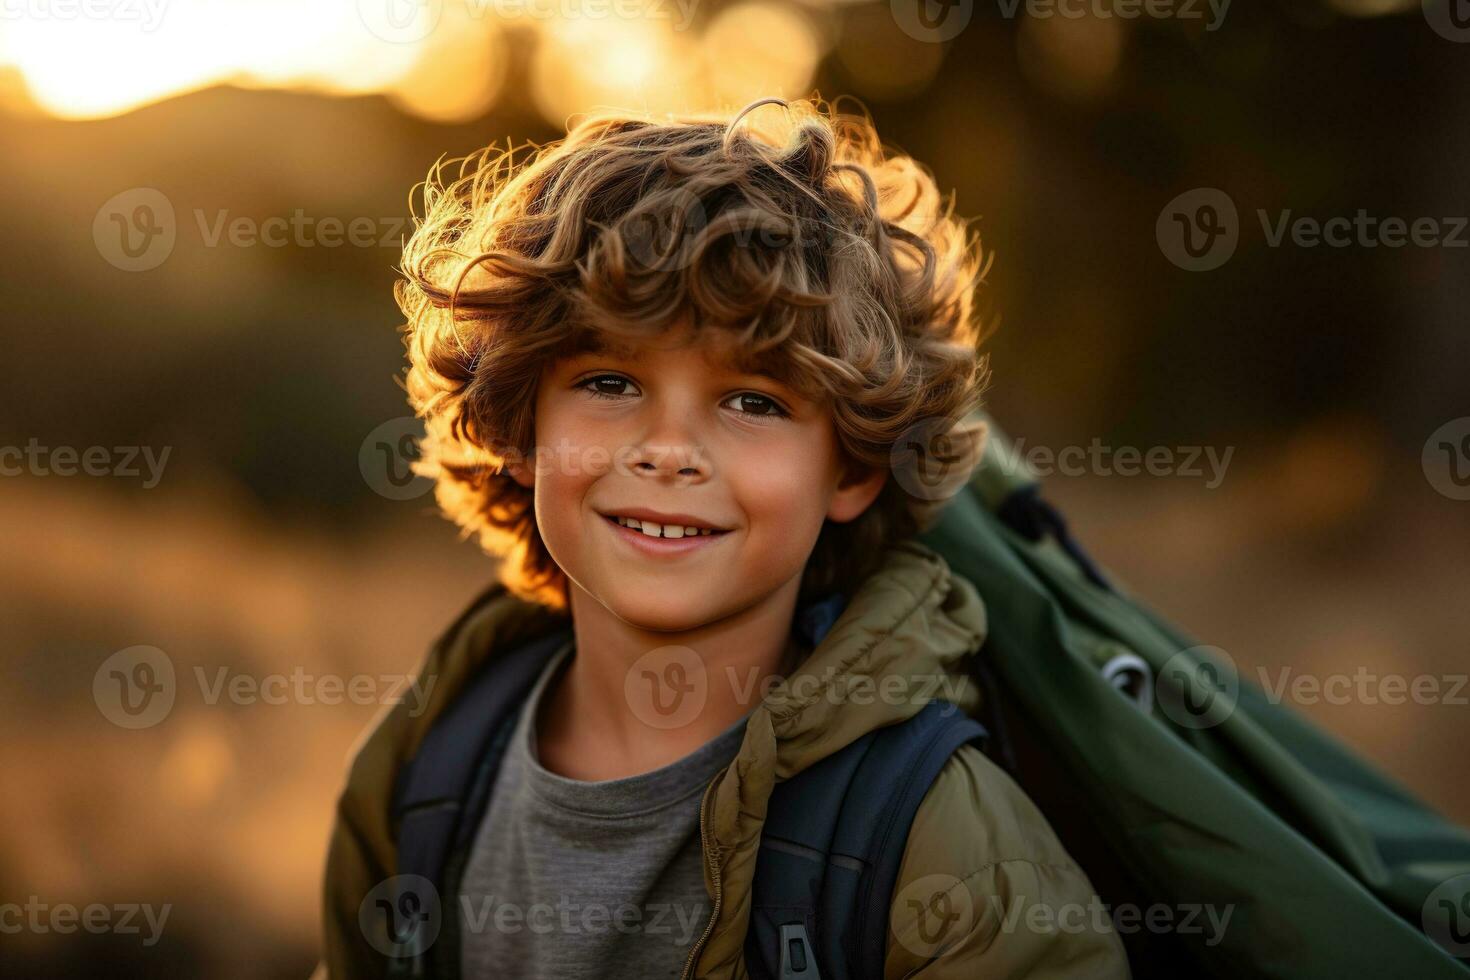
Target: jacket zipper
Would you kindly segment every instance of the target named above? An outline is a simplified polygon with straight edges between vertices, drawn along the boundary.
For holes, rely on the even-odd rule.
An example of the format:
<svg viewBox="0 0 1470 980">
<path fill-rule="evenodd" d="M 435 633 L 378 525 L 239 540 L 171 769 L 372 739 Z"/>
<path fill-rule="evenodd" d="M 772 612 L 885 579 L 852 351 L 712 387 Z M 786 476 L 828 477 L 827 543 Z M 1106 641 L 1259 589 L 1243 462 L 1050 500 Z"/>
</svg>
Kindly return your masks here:
<svg viewBox="0 0 1470 980">
<path fill-rule="evenodd" d="M 706 866 L 710 870 L 714 892 L 712 914 L 703 932 L 691 949 L 681 976 L 681 980 L 689 980 L 693 975 L 692 971 L 701 949 L 710 936 L 719 917 L 722 901 L 722 886 L 721 871 L 718 862 L 711 862 L 711 850 L 707 827 L 707 808 L 710 794 L 719 780 L 719 775 L 707 786 L 701 801 L 700 810 L 700 836 L 702 853 Z"/>
</svg>

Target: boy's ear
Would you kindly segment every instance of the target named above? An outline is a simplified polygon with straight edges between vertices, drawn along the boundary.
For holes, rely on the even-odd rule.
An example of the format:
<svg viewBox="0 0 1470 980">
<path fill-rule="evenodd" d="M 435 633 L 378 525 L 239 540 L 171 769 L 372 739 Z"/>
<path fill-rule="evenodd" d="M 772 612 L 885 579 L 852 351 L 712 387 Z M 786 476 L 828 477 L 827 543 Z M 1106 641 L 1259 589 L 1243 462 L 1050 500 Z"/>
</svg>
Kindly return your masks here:
<svg viewBox="0 0 1470 980">
<path fill-rule="evenodd" d="M 517 455 L 513 455 L 506 458 L 502 467 L 502 471 L 510 476 L 518 485 L 531 490 L 534 486 L 534 472 L 525 459 Z"/>
<path fill-rule="evenodd" d="M 847 462 L 843 476 L 831 498 L 827 518 L 839 524 L 854 520 L 863 514 L 880 493 L 888 477 L 888 469 Z"/>
</svg>

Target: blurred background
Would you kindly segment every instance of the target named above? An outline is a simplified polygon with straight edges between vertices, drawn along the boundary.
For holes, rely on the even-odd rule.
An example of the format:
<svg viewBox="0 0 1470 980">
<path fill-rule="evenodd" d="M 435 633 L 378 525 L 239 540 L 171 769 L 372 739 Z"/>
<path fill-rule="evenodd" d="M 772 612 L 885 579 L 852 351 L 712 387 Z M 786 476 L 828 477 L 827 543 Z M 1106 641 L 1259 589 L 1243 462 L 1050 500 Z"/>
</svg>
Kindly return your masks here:
<svg viewBox="0 0 1470 980">
<path fill-rule="evenodd" d="M 335 796 L 354 742 L 455 613 L 491 580 L 491 564 L 435 514 L 424 484 L 407 476 L 400 318 L 390 294 L 413 186 L 439 156 L 559 137 L 569 116 L 601 104 L 662 110 L 740 106 L 762 95 L 856 97 L 889 142 L 926 163 L 995 255 L 985 299 L 997 316 L 989 409 L 1041 467 L 1067 447 L 1090 448 L 1090 465 L 1051 471 L 1046 486 L 1085 543 L 1134 591 L 1256 675 L 1432 678 L 1439 695 L 1424 703 L 1367 695 L 1302 700 L 1300 709 L 1455 819 L 1470 823 L 1470 781 L 1464 779 L 1470 634 L 1470 247 L 1470 183 L 1470 14 L 1430 0 L 1277 0 L 1259 3 L 1154 2 L 723 0 L 8 0 L 0 14 L 0 191 L 4 378 L 0 398 L 0 902 L 170 906 L 162 934 L 43 930 L 0 933 L 0 971 L 9 976 L 303 977 L 315 962 L 319 881 Z M 178 679 L 166 716 L 139 714 L 108 687 L 115 658 L 141 646 L 160 650 Z M 1328 245 L 1293 222 L 1362 214 L 1372 221 L 1431 219 L 1434 232 L 1393 247 L 1360 228 Z M 1130 468 L 1117 450 L 1169 450 L 1170 465 Z M 323 676 L 364 679 L 355 697 L 312 685 Z"/>
</svg>

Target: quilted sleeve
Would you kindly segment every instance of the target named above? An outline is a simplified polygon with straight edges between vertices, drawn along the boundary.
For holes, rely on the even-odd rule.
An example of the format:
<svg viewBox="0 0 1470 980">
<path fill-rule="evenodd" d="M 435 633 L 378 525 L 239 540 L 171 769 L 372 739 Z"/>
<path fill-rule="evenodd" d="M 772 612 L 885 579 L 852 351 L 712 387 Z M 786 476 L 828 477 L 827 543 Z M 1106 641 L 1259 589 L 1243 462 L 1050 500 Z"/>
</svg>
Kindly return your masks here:
<svg viewBox="0 0 1470 980">
<path fill-rule="evenodd" d="M 915 977 L 925 980 L 1006 980 L 1025 977 L 1034 980 L 1104 980 L 1131 976 L 1125 954 L 1111 920 L 1085 873 L 1071 860 L 1045 818 L 1013 780 L 973 746 L 964 746 L 947 762 L 919 807 L 907 842 L 892 903 L 884 975 L 887 980 Z"/>
</svg>

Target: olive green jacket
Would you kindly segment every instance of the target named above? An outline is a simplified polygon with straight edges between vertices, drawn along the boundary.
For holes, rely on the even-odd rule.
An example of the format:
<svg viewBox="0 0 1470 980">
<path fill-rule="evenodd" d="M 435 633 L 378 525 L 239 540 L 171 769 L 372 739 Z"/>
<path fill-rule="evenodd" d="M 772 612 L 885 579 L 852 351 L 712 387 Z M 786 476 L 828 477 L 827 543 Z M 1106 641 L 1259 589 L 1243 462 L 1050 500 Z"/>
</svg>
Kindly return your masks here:
<svg viewBox="0 0 1470 980">
<path fill-rule="evenodd" d="M 971 583 L 951 572 L 943 557 L 914 540 L 892 546 L 881 569 L 863 583 L 819 645 L 751 711 L 738 756 L 707 786 L 701 807 L 701 831 L 712 917 L 692 947 L 683 977 L 746 980 L 743 952 L 757 852 L 771 787 L 875 729 L 907 719 L 932 696 L 947 697 L 973 713 L 980 698 L 964 667 L 986 636 L 985 606 Z M 964 746 L 949 760 L 920 805 L 908 837 L 891 910 L 884 977 L 934 980 L 993 978 L 1125 978 L 1130 975 L 1123 949 L 1084 872 L 1074 864 L 1041 814 L 1009 777 L 972 746 Z M 370 889 L 393 875 L 397 857 L 388 815 L 395 776 L 439 714 L 487 659 L 566 624 L 565 618 L 501 592 L 470 614 L 431 652 L 420 678 L 435 678 L 429 705 L 414 718 L 407 702 L 388 708 L 355 753 L 332 832 L 324 891 L 324 954 L 317 978 L 380 977 L 386 966 L 358 929 L 358 911 Z"/>
</svg>

